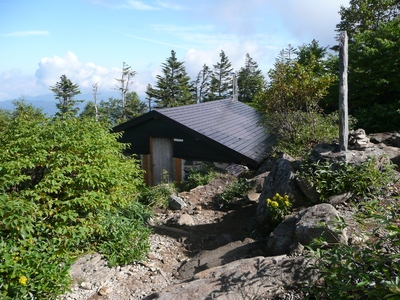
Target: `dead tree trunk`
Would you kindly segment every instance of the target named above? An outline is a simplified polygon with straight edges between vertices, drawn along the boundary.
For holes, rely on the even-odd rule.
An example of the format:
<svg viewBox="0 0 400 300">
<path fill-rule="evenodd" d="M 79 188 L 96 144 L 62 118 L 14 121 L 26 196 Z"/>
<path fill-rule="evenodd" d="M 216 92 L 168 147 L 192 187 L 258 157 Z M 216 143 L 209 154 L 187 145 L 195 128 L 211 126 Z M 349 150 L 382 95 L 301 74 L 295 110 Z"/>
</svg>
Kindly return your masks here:
<svg viewBox="0 0 400 300">
<path fill-rule="evenodd" d="M 339 128 L 339 143 L 341 151 L 346 151 L 348 148 L 348 137 L 349 133 L 348 118 L 348 84 L 347 80 L 348 66 L 348 39 L 346 31 L 341 31 L 339 38 Z"/>
</svg>

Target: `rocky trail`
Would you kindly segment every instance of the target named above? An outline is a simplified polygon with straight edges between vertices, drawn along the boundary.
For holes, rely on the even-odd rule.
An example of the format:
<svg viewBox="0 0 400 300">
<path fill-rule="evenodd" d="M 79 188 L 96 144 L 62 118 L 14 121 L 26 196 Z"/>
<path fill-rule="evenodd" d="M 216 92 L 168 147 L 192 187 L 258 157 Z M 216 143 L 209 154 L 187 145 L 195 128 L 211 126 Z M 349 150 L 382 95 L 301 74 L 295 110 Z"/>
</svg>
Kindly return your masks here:
<svg viewBox="0 0 400 300">
<path fill-rule="evenodd" d="M 88 254 L 78 259 L 72 267 L 71 274 L 74 281 L 72 291 L 63 295 L 60 299 L 67 300 L 100 299 L 142 299 L 149 295 L 166 287 L 183 281 L 185 276 L 189 278 L 195 270 L 184 270 L 184 264 L 203 250 L 213 250 L 228 244 L 233 245 L 242 245 L 244 241 L 254 241 L 250 238 L 254 228 L 256 216 L 257 202 L 245 198 L 229 209 L 221 209 L 215 203 L 215 196 L 223 191 L 226 185 L 236 179 L 228 176 L 223 178 L 216 178 L 209 184 L 205 186 L 200 186 L 188 192 L 184 192 L 179 195 L 185 202 L 187 206 L 180 210 L 158 209 L 150 222 L 153 232 L 150 238 L 151 247 L 146 261 L 121 267 L 109 268 L 105 260 L 98 254 Z M 244 257 L 262 255 L 262 246 L 256 249 L 253 245 L 240 254 Z M 236 258 L 226 258 L 230 261 Z M 218 260 L 215 264 L 221 264 Z"/>
<path fill-rule="evenodd" d="M 324 238 L 327 246 L 339 243 L 360 245 L 377 236 L 385 242 L 388 232 L 381 228 L 375 228 L 378 223 L 372 223 L 362 229 L 353 216 L 362 206 L 348 192 L 330 196 L 326 203 L 320 203 L 315 197 L 315 191 L 300 181 L 293 166 L 298 162 L 284 154 L 266 162 L 258 171 L 258 175 L 251 179 L 251 189 L 245 198 L 235 200 L 227 207 L 221 207 L 215 199 L 235 177 L 229 176 L 214 179 L 209 185 L 196 187 L 189 192 L 180 193 L 176 203 L 168 209 L 158 209 L 148 224 L 154 229 L 150 239 L 151 248 L 146 260 L 121 267 L 109 268 L 99 254 L 89 254 L 78 259 L 71 268 L 71 275 L 74 281 L 72 291 L 61 296 L 60 300 L 106 299 L 111 300 L 161 299 L 166 300 L 199 300 L 216 298 L 220 300 L 265 299 L 276 300 L 303 299 L 309 283 L 315 284 L 319 279 L 317 270 L 308 271 L 314 260 L 307 254 L 306 247 L 316 238 Z M 326 161 L 344 161 L 355 164 L 364 162 L 371 156 L 377 158 L 377 162 L 392 160 L 395 165 L 400 166 L 400 133 L 377 135 L 369 138 L 361 131 L 353 139 L 352 149 L 344 153 L 336 151 L 337 145 L 324 144 L 318 145 L 311 151 L 310 159 Z M 257 224 L 263 224 L 267 217 L 266 200 L 277 194 L 290 196 L 294 209 L 266 238 L 258 236 Z M 393 182 L 386 187 L 384 196 L 379 198 L 380 204 L 394 206 L 398 204 L 400 192 L 400 175 L 398 167 Z M 380 245 L 382 253 L 399 253 L 400 249 L 384 242 Z M 343 220 L 346 226 L 338 227 L 337 220 Z M 367 237 L 362 231 L 369 231 Z"/>
</svg>

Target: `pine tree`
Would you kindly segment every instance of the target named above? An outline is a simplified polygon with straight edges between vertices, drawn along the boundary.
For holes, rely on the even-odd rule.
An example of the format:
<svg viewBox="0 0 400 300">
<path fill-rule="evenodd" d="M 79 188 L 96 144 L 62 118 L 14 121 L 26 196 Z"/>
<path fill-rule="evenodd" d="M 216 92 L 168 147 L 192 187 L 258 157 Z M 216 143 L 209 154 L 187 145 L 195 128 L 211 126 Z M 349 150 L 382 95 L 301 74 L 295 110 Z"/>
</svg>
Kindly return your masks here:
<svg viewBox="0 0 400 300">
<path fill-rule="evenodd" d="M 64 117 L 69 116 L 75 116 L 79 109 L 75 104 L 83 102 L 83 100 L 75 100 L 74 97 L 81 93 L 78 84 L 74 84 L 71 80 L 66 77 L 66 75 L 62 75 L 59 82 L 57 82 L 54 86 L 50 86 L 50 90 L 55 94 L 55 99 L 59 100 L 59 103 L 55 104 L 58 109 L 60 111 L 56 113 L 56 116 L 60 116 Z"/>
<path fill-rule="evenodd" d="M 157 81 L 155 87 L 148 85 L 146 93 L 148 101 L 154 101 L 156 108 L 174 107 L 184 105 L 195 103 L 195 101 L 191 92 L 192 88 L 190 82 L 190 77 L 188 76 L 183 62 L 179 62 L 176 57 L 176 52 L 172 49 L 171 55 L 162 66 L 162 75 L 157 75 L 156 77 Z"/>
<path fill-rule="evenodd" d="M 263 89 L 265 79 L 263 75 L 262 76 L 262 71 L 258 68 L 258 64 L 251 58 L 249 54 L 246 54 L 245 66 L 240 69 L 238 75 L 238 100 L 242 102 L 251 102 L 254 100 L 254 96 Z"/>
<path fill-rule="evenodd" d="M 197 100 L 197 103 L 204 102 L 204 100 L 208 94 L 210 89 L 211 79 L 211 74 L 212 72 L 209 67 L 205 64 L 204 63 L 202 70 L 199 72 L 193 85 L 194 86 L 195 96 Z"/>
<path fill-rule="evenodd" d="M 210 93 L 206 96 L 206 101 L 210 101 L 228 98 L 232 96 L 232 78 L 231 74 L 233 70 L 231 63 L 223 50 L 221 50 L 220 57 L 220 61 L 215 64 L 212 72 L 211 79 Z"/>
</svg>

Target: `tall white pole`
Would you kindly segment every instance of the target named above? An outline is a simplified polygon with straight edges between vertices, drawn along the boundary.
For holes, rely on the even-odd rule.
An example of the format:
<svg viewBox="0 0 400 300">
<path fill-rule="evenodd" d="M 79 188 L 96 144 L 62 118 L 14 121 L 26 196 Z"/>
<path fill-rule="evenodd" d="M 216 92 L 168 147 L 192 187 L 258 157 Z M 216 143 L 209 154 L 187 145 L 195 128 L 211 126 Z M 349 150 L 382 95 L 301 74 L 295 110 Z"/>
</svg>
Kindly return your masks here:
<svg viewBox="0 0 400 300">
<path fill-rule="evenodd" d="M 349 133 L 348 118 L 348 78 L 347 80 L 348 72 L 348 39 L 346 31 L 341 31 L 339 38 L 339 143 L 341 151 L 347 151 L 348 147 L 348 137 Z"/>
</svg>

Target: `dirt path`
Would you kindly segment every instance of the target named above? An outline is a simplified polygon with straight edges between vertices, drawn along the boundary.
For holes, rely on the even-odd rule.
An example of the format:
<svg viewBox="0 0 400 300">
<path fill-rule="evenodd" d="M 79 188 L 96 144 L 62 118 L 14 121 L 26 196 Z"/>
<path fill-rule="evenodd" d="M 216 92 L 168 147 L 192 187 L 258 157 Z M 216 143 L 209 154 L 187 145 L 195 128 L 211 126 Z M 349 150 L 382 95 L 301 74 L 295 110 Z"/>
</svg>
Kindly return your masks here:
<svg viewBox="0 0 400 300">
<path fill-rule="evenodd" d="M 214 179 L 209 185 L 197 187 L 189 192 L 184 192 L 180 195 L 188 205 L 183 210 L 177 211 L 166 209 L 158 209 L 154 217 L 150 222 L 154 232 L 150 237 L 151 248 L 146 261 L 122 267 L 108 268 L 105 261 L 98 255 L 88 255 L 78 260 L 72 268 L 71 274 L 75 282 L 71 292 L 64 295 L 60 298 L 64 300 L 103 299 L 117 299 L 121 300 L 130 299 L 142 299 L 146 296 L 167 286 L 180 282 L 179 267 L 186 261 L 190 259 L 203 250 L 212 250 L 231 242 L 244 239 L 251 236 L 255 221 L 257 203 L 253 202 L 240 201 L 234 206 L 223 208 L 216 204 L 215 197 L 224 190 L 226 185 L 236 179 L 232 177 Z"/>
</svg>

